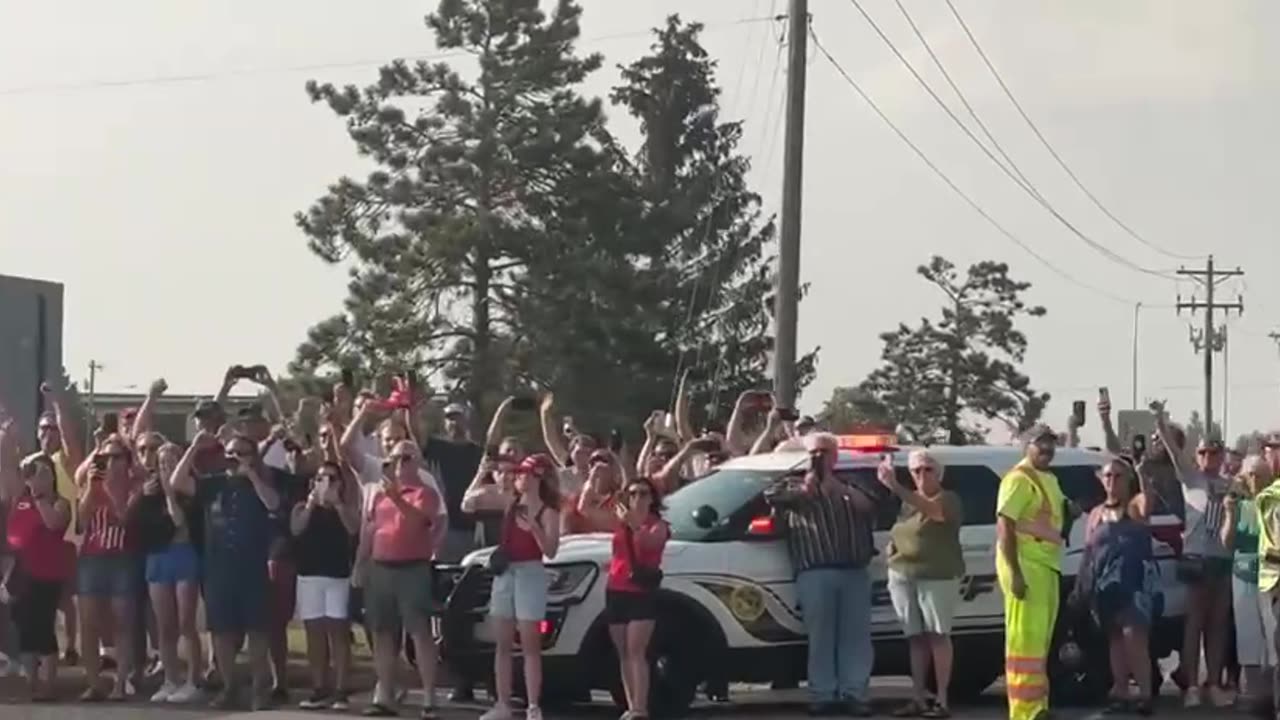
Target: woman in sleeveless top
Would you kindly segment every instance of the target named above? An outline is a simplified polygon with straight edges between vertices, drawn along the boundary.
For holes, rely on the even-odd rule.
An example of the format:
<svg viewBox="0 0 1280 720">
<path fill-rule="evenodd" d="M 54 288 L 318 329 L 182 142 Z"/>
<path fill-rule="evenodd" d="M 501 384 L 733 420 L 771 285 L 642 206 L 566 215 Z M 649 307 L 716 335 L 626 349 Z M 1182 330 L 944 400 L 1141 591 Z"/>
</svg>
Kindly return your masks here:
<svg viewBox="0 0 1280 720">
<path fill-rule="evenodd" d="M 663 509 L 658 491 L 653 482 L 645 477 L 629 481 L 613 511 L 593 509 L 598 525 L 613 525 L 612 553 L 607 577 L 605 615 L 620 664 L 620 674 L 628 708 L 624 720 L 645 720 L 649 715 L 650 671 L 648 649 L 658 615 L 658 588 L 660 584 L 663 553 L 671 531 L 661 515 Z"/>
<path fill-rule="evenodd" d="M 0 594 L 9 595 L 5 600 L 11 602 L 11 617 L 17 631 L 18 646 L 30 684 L 31 700 L 52 701 L 56 683 L 58 652 L 55 622 L 63 585 L 71 574 L 70 558 L 63 550 L 63 535 L 70 521 L 70 503 L 56 492 L 54 463 L 45 455 L 37 454 L 22 464 L 21 473 L 25 478 L 25 487 L 21 495 L 12 499 L 7 518 L 6 540 L 13 556 L 13 563 L 0 582 Z"/>
<path fill-rule="evenodd" d="M 1134 712 L 1143 715 L 1151 715 L 1153 690 L 1149 649 L 1149 630 L 1159 610 L 1158 571 L 1152 552 L 1152 537 L 1147 524 L 1152 497 L 1143 479 L 1138 494 L 1132 494 L 1135 472 L 1129 462 L 1114 458 L 1103 465 L 1098 474 L 1105 493 L 1104 502 L 1091 510 L 1086 520 L 1086 549 L 1074 594 L 1074 604 L 1087 606 L 1097 623 L 1107 633 L 1111 669 L 1113 677 L 1112 700 L 1106 711 L 1110 714 Z M 1129 680 L 1131 676 L 1137 680 L 1140 696 L 1136 700 L 1130 699 Z"/>
<path fill-rule="evenodd" d="M 528 457 L 518 467 L 512 493 L 495 484 L 473 484 L 463 498 L 462 511 L 471 513 L 494 509 L 503 513 L 499 544 L 488 562 L 495 575 L 491 589 L 490 614 L 496 640 L 495 665 L 496 705 L 482 716 L 482 720 L 508 720 L 514 717 L 511 707 L 514 636 L 518 630 L 522 650 L 528 707 L 526 717 L 530 720 L 541 720 L 540 698 L 542 673 L 540 624 L 544 620 L 548 581 L 542 558 L 554 558 L 559 544 L 560 524 L 556 463 L 548 456 L 541 454 Z"/>
</svg>

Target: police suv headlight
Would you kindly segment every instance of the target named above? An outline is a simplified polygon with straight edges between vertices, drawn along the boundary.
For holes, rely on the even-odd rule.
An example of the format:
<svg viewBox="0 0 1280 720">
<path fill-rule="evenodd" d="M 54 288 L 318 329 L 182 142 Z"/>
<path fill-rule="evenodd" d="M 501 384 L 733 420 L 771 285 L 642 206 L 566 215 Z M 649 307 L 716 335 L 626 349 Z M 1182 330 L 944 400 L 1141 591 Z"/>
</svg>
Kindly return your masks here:
<svg viewBox="0 0 1280 720">
<path fill-rule="evenodd" d="M 580 599 L 586 595 L 598 574 L 598 567 L 592 563 L 571 563 L 573 564 L 550 565 L 546 568 L 549 580 L 548 593 L 549 597 L 556 600 L 573 600 Z"/>
</svg>

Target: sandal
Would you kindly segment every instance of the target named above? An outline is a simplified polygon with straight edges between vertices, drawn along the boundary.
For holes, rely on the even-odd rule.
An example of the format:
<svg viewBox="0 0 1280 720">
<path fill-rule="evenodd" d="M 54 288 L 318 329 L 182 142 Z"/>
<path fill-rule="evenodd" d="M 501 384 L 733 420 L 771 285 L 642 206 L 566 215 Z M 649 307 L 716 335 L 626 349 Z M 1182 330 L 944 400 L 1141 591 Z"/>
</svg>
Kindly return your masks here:
<svg viewBox="0 0 1280 720">
<path fill-rule="evenodd" d="M 434 706 L 428 706 L 426 707 L 422 707 L 419 714 L 419 720 L 438 720 L 439 716 Z"/>
<path fill-rule="evenodd" d="M 892 717 L 901 718 L 909 718 L 920 717 L 929 709 L 928 704 L 913 700 L 895 710 L 891 713 Z"/>
<path fill-rule="evenodd" d="M 935 701 L 931 701 L 928 707 L 919 715 L 923 718 L 942 719 L 952 717 L 948 707 L 941 704 Z"/>
<path fill-rule="evenodd" d="M 99 687 L 89 687 L 79 698 L 80 702 L 89 703 L 99 703 L 105 701 L 107 696 Z"/>
</svg>

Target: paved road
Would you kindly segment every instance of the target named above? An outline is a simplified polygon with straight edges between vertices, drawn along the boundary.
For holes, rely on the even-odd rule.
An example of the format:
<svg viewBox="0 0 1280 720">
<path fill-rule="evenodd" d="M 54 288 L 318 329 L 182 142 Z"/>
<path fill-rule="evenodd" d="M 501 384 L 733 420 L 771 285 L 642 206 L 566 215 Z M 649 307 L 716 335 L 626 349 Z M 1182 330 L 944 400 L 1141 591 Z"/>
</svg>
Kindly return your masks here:
<svg viewBox="0 0 1280 720">
<path fill-rule="evenodd" d="M 144 704 L 86 706 L 72 703 L 40 706 L 0 703 L 0 720 L 224 720 L 317 720 L 317 713 L 287 710 L 258 713 L 221 713 L 198 707 L 159 706 Z M 768 720 L 798 720 L 805 717 L 801 701 L 802 696 L 792 692 L 750 692 L 738 694 L 734 704 L 727 706 L 700 706 L 691 713 L 691 717 L 700 720 L 733 720 L 737 718 Z M 1006 715 L 1001 698 L 991 695 L 978 705 L 955 708 L 955 717 L 979 720 L 1002 720 Z M 895 679 L 877 680 L 875 690 L 877 715 L 884 718 L 901 701 L 903 684 Z M 1159 713 L 1193 719 L 1225 718 L 1229 711 L 1207 709 L 1195 712 L 1180 710 L 1176 696 L 1162 697 Z M 617 717 L 617 712 L 605 702 L 579 709 L 569 713 L 546 713 L 549 718 L 580 718 L 584 720 L 604 720 Z M 475 720 L 484 709 L 481 705 L 442 708 L 441 715 L 448 720 Z M 1097 720 L 1103 716 L 1095 709 L 1068 709 L 1055 713 L 1060 720 Z M 404 714 L 405 718 L 416 718 L 417 698 L 410 696 Z M 329 720 L 349 716 L 323 712 L 320 717 Z M 364 698 L 357 696 L 353 703 L 358 712 Z"/>
</svg>

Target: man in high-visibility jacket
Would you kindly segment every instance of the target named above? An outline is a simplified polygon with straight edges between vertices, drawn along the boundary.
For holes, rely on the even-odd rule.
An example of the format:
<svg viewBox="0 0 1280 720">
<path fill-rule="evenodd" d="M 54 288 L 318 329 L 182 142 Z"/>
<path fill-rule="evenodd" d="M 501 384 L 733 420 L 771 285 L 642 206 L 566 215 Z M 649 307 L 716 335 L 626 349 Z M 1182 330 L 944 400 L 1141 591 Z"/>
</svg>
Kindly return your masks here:
<svg viewBox="0 0 1280 720">
<path fill-rule="evenodd" d="M 1039 426 L 1028 435 L 1025 458 L 1001 480 L 997 501 L 997 575 L 1004 597 L 1006 648 L 1006 684 L 1010 720 L 1044 720 L 1049 714 L 1049 687 L 1047 663 L 1059 607 L 1062 530 L 1064 522 L 1065 499 L 1056 476 L 1048 470 L 1056 452 L 1057 436 L 1049 427 Z"/>
<path fill-rule="evenodd" d="M 1280 656 L 1280 635 L 1277 631 L 1277 602 L 1280 598 L 1280 433 L 1271 433 L 1263 442 L 1264 458 L 1276 481 L 1255 496 L 1254 503 L 1258 516 L 1259 535 L 1258 544 L 1258 581 L 1260 594 L 1271 599 L 1272 614 L 1263 614 L 1263 630 Z M 1280 667 L 1276 667 L 1273 687 L 1280 687 Z"/>
</svg>

